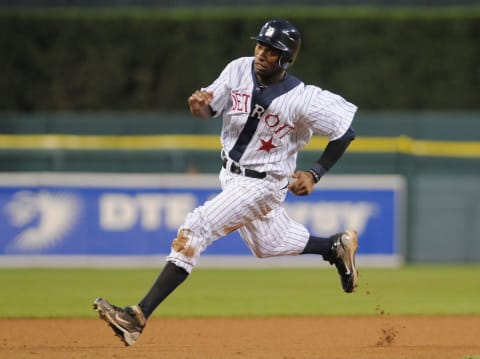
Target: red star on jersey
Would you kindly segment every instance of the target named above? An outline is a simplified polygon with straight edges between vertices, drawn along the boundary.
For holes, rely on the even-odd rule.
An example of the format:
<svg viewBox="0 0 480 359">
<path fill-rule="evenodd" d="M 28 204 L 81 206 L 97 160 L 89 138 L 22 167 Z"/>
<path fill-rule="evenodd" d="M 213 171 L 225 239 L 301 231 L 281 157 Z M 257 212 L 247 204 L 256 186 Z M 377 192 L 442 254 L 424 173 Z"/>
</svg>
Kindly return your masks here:
<svg viewBox="0 0 480 359">
<path fill-rule="evenodd" d="M 272 137 L 267 141 L 260 139 L 260 140 L 262 144 L 258 149 L 258 151 L 263 150 L 267 152 L 268 153 L 270 153 L 271 150 L 278 147 L 272 143 L 273 139 Z"/>
</svg>

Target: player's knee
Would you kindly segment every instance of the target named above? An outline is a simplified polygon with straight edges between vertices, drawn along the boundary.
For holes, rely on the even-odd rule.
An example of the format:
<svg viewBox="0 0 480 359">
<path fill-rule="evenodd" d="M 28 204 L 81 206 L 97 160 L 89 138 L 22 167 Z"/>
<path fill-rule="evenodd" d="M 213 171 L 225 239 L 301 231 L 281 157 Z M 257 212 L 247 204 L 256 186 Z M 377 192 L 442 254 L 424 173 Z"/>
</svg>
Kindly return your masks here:
<svg viewBox="0 0 480 359">
<path fill-rule="evenodd" d="M 194 257 L 198 254 L 198 250 L 199 249 L 195 248 L 194 241 L 192 241 L 193 233 L 192 229 L 186 228 L 180 228 L 178 231 L 177 236 L 172 242 L 172 249 L 177 252 L 182 254 L 186 257 Z"/>
</svg>

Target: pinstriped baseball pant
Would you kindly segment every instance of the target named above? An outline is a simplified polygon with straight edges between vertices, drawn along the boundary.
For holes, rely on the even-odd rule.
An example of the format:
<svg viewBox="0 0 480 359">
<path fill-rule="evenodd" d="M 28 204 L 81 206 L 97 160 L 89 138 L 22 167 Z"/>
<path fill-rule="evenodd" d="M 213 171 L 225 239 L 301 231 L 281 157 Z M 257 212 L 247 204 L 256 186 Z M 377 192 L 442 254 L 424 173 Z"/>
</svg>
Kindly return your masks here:
<svg viewBox="0 0 480 359">
<path fill-rule="evenodd" d="M 196 264 L 202 252 L 213 242 L 235 230 L 239 230 L 241 237 L 253 253 L 260 258 L 300 254 L 307 244 L 309 237 L 309 232 L 303 225 L 290 218 L 281 204 L 284 200 L 287 193 L 287 180 L 281 181 L 251 178 L 235 174 L 223 169 L 220 173 L 220 180 L 222 187 L 222 192 L 212 199 L 207 201 L 188 214 L 183 224 L 178 231 L 177 237 L 172 244 L 172 250 L 166 259 L 190 273 Z"/>
</svg>

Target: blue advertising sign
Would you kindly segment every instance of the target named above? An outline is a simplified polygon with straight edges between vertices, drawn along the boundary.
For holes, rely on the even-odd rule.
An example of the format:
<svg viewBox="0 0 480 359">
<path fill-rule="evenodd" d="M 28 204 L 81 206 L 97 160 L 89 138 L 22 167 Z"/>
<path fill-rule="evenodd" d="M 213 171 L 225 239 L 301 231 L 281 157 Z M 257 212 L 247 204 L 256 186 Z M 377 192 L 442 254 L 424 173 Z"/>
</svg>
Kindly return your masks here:
<svg viewBox="0 0 480 359">
<path fill-rule="evenodd" d="M 168 253 L 173 240 L 187 213 L 220 191 L 218 179 L 215 175 L 138 175 L 116 174 L 33 174 L 0 174 L 0 265 L 3 258 L 24 258 L 28 256 L 120 256 L 148 256 Z M 402 258 L 402 249 L 404 180 L 397 176 L 331 176 L 328 180 L 322 181 L 311 196 L 299 197 L 289 194 L 284 204 L 291 217 L 306 225 L 313 235 L 326 236 L 349 228 L 358 230 L 361 245 L 358 254 L 397 259 Z M 251 255 L 249 250 L 235 231 L 226 237 L 215 242 L 205 251 L 204 256 L 240 256 Z"/>
</svg>

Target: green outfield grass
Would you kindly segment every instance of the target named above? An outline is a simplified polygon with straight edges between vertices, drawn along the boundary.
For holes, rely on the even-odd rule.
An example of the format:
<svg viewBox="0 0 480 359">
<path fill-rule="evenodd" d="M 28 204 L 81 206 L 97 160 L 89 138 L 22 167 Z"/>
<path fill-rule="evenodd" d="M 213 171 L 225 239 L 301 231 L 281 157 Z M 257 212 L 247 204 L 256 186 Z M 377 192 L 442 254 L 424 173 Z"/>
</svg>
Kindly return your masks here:
<svg viewBox="0 0 480 359">
<path fill-rule="evenodd" d="M 359 286 L 355 294 L 343 294 L 334 268 L 296 269 L 196 269 L 183 285 L 156 310 L 155 315 L 192 317 L 213 316 L 252 316 L 337 315 L 413 314 L 427 315 L 480 314 L 480 266 L 452 265 L 448 266 L 408 266 L 397 269 L 369 268 L 361 270 Z M 123 306 L 137 303 L 147 291 L 160 271 L 155 269 L 0 269 L 0 317 L 95 317 L 91 304 L 97 296 L 103 296 L 115 304 Z"/>
</svg>

